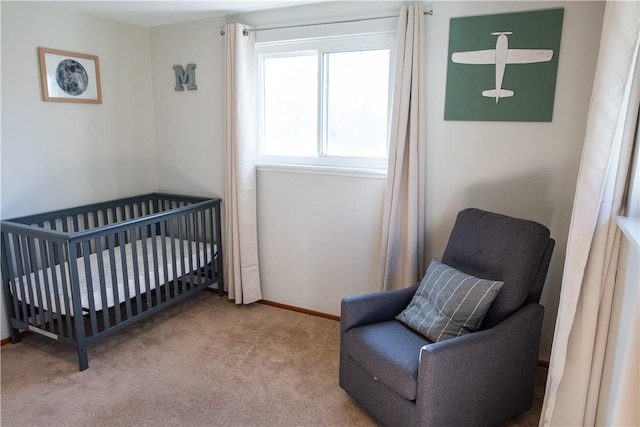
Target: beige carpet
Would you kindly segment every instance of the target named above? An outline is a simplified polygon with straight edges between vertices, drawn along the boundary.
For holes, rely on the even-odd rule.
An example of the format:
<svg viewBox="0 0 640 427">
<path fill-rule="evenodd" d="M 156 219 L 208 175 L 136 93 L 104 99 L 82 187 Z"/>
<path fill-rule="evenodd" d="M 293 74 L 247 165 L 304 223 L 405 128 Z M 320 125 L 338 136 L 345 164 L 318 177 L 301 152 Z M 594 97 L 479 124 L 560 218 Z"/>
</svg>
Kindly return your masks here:
<svg viewBox="0 0 640 427">
<path fill-rule="evenodd" d="M 338 387 L 339 322 L 260 304 L 238 306 L 212 293 L 203 292 L 89 347 L 89 369 L 79 373 L 75 351 L 41 336 L 31 335 L 18 344 L 3 346 L 1 350 L 1 426 L 139 426 L 143 425 L 228 426 L 372 426 L 376 423 Z M 537 402 L 532 410 L 510 422 L 509 426 L 537 425 L 545 373 L 541 371 Z"/>
</svg>

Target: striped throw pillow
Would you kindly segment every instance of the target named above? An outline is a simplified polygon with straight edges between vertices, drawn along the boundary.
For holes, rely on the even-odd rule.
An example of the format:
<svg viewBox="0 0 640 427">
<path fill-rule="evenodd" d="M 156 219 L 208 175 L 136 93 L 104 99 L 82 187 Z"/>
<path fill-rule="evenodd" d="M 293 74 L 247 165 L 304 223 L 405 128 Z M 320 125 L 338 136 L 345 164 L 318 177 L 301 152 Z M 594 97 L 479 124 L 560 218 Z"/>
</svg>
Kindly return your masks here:
<svg viewBox="0 0 640 427">
<path fill-rule="evenodd" d="M 467 274 L 433 259 L 428 269 L 410 303 L 396 318 L 398 320 L 426 337 L 433 342 L 441 341 L 477 331 L 488 309 L 502 287 L 504 282 L 482 279 Z"/>
</svg>

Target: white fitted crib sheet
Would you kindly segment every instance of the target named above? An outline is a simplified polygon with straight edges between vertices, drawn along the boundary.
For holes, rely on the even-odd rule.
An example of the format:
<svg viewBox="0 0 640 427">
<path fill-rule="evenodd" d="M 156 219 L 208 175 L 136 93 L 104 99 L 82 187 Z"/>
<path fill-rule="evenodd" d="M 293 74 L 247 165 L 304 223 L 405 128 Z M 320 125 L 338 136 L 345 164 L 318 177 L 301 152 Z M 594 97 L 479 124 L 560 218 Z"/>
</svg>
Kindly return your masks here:
<svg viewBox="0 0 640 427">
<path fill-rule="evenodd" d="M 130 298 L 135 298 L 137 285 L 141 295 L 182 275 L 183 269 L 187 272 L 204 266 L 211 261 L 211 244 L 199 243 L 177 239 L 173 239 L 174 252 L 171 251 L 171 237 L 155 236 L 158 266 L 154 264 L 153 238 L 146 238 L 147 266 L 145 267 L 143 252 L 143 240 L 136 241 L 137 275 L 136 275 L 132 243 L 125 244 L 126 264 L 126 281 L 120 247 L 114 248 L 115 280 L 112 271 L 112 266 L 109 249 L 102 251 L 101 256 L 104 268 L 104 276 L 102 285 L 101 283 L 98 254 L 94 253 L 89 256 L 92 294 L 89 294 L 87 277 L 84 257 L 80 257 L 76 260 L 80 287 L 82 309 L 89 310 L 91 298 L 96 311 L 116 306 L 116 294 L 114 290 L 117 289 L 117 304 L 126 301 L 125 287 L 128 291 Z M 32 298 L 38 307 L 58 313 L 67 314 L 67 308 L 64 302 L 64 284 L 67 284 L 68 309 L 73 316 L 73 307 L 71 299 L 70 273 L 67 262 L 37 272 L 38 280 L 35 273 L 14 278 L 17 297 L 22 302 L 24 287 L 25 302 L 31 304 Z M 163 259 L 163 247 L 166 247 L 166 277 Z M 103 299 L 101 287 L 105 288 L 105 298 Z M 189 244 L 191 248 L 191 262 L 189 258 Z M 63 270 L 66 278 L 64 283 L 62 277 Z M 45 283 L 48 283 L 48 299 Z M 214 253 L 217 245 L 213 245 Z"/>
</svg>

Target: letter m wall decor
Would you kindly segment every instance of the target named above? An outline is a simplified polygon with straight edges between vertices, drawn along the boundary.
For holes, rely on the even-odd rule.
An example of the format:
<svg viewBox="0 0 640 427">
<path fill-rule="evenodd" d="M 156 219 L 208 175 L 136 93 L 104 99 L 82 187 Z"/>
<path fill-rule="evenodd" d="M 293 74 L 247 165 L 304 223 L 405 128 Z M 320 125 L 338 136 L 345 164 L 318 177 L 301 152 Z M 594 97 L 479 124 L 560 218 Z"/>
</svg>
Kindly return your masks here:
<svg viewBox="0 0 640 427">
<path fill-rule="evenodd" d="M 450 29 L 445 110 L 445 120 L 552 122 L 564 8 L 525 12 L 457 18 L 450 19 Z"/>
<path fill-rule="evenodd" d="M 197 90 L 196 80 L 195 73 L 196 64 L 190 63 L 187 65 L 186 72 L 182 65 L 177 65 L 173 66 L 175 74 L 175 78 L 176 82 L 175 87 L 175 91 L 183 91 L 184 87 L 183 85 L 187 84 L 187 90 Z"/>
</svg>

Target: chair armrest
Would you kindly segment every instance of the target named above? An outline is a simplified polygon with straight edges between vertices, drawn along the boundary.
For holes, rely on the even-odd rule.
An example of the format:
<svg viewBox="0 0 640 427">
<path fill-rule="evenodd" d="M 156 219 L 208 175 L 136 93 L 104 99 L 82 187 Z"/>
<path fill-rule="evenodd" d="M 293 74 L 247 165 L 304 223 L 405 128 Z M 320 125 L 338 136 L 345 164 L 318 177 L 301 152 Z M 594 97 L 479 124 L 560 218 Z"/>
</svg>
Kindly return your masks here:
<svg viewBox="0 0 640 427">
<path fill-rule="evenodd" d="M 423 414 L 424 418 L 418 421 L 419 425 L 495 425 L 530 408 L 533 394 L 544 308 L 535 302 L 524 306 L 499 324 L 489 329 L 424 346 L 421 351 L 416 414 Z"/>
<path fill-rule="evenodd" d="M 418 284 L 409 287 L 397 290 L 377 292 L 354 296 L 349 296 L 342 299 L 341 306 L 341 334 L 352 328 L 360 326 L 392 320 L 398 314 L 408 305 L 416 291 Z"/>
</svg>

